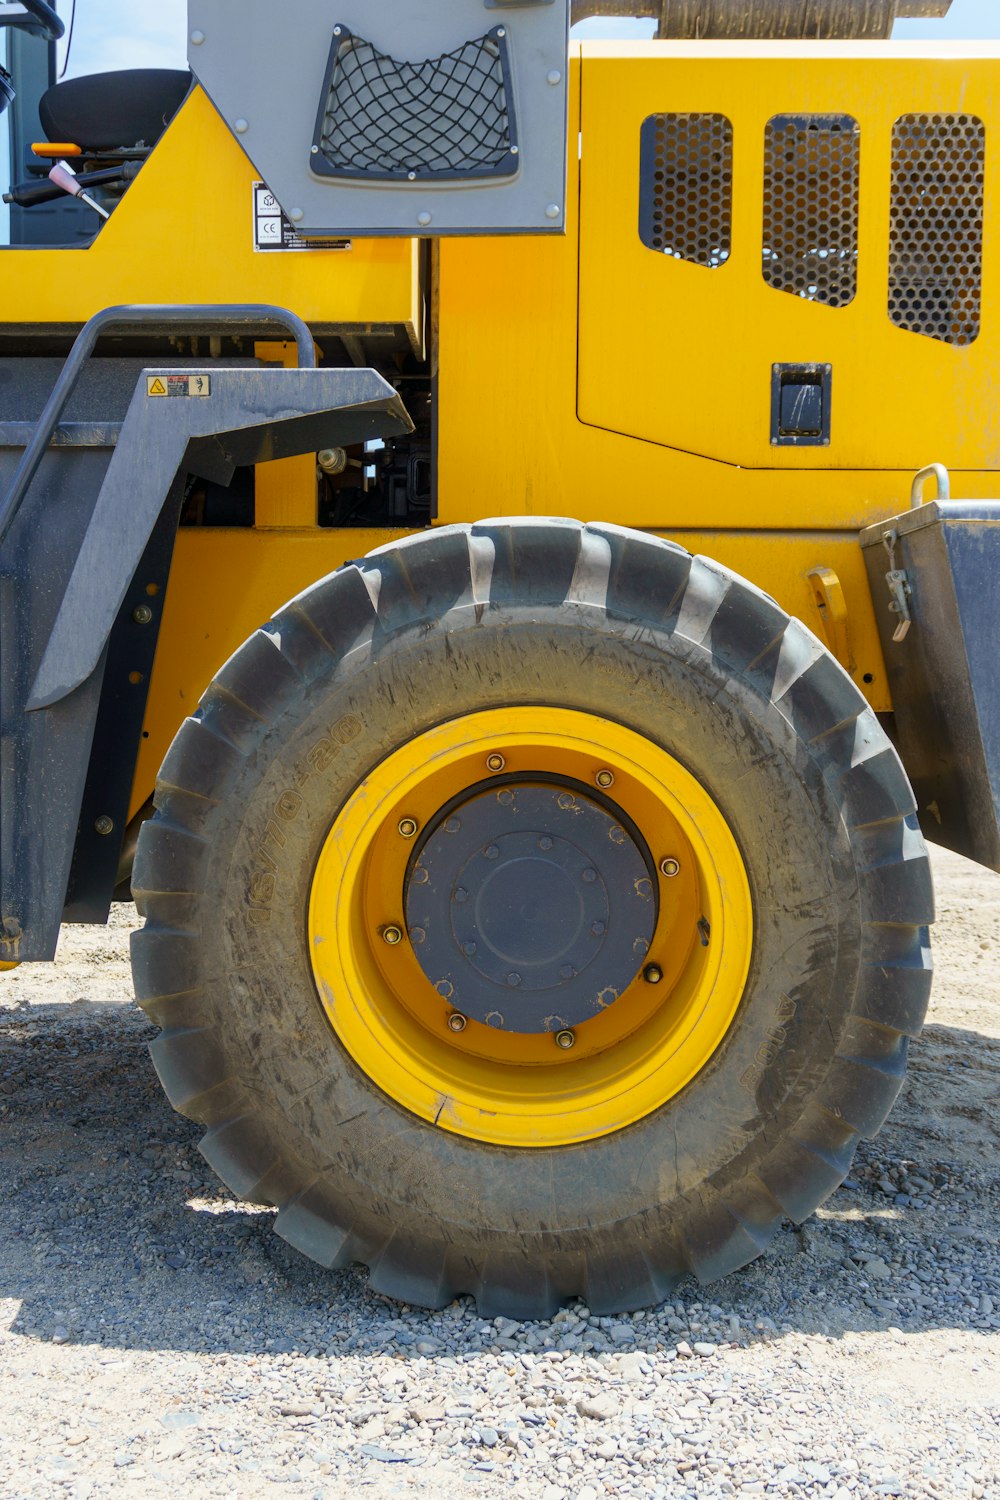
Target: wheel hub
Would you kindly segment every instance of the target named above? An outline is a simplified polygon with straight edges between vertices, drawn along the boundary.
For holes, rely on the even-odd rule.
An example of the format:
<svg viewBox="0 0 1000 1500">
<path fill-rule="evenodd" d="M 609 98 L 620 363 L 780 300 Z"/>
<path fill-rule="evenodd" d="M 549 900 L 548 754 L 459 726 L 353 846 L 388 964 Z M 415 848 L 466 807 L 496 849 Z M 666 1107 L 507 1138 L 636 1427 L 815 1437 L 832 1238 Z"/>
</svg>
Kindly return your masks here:
<svg viewBox="0 0 1000 1500">
<path fill-rule="evenodd" d="M 405 889 L 406 920 L 414 954 L 434 989 L 465 1015 L 504 1032 L 549 1033 L 581 1024 L 611 1006 L 633 981 L 647 954 L 657 920 L 656 886 L 651 859 L 640 835 L 611 803 L 577 784 L 523 780 L 498 786 L 495 780 L 475 790 L 431 827 L 409 868 Z"/>
</svg>

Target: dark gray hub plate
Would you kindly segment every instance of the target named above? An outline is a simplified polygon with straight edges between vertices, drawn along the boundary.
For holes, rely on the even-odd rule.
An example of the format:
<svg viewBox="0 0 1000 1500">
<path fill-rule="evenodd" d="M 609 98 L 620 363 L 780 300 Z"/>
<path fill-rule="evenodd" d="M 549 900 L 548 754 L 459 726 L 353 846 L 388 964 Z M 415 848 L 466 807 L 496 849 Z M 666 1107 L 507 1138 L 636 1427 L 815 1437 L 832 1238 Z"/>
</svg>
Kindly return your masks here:
<svg viewBox="0 0 1000 1500">
<path fill-rule="evenodd" d="M 646 956 L 657 919 L 656 892 L 647 858 L 630 826 L 610 807 L 573 785 L 537 781 L 488 786 L 454 808 L 428 835 L 410 871 L 404 899 L 409 937 L 423 971 L 441 995 L 466 1016 L 509 1032 L 540 1033 L 575 1026 L 607 1009 L 631 983 Z"/>
</svg>

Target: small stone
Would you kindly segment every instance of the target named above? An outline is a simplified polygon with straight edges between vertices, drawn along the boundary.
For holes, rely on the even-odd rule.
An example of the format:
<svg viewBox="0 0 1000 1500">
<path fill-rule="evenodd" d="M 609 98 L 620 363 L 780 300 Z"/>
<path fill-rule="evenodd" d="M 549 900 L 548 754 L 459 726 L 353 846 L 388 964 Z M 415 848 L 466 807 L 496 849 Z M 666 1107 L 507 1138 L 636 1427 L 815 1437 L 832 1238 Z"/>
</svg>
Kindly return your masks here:
<svg viewBox="0 0 1000 1500">
<path fill-rule="evenodd" d="M 710 1342 L 700 1341 L 693 1344 L 693 1353 L 701 1357 L 712 1357 L 716 1352 L 716 1346 Z"/>
<path fill-rule="evenodd" d="M 676 1346 L 676 1352 L 679 1358 L 689 1358 L 693 1356 L 693 1351 L 691 1346 L 686 1340 L 680 1340 Z"/>
<path fill-rule="evenodd" d="M 89 1440 L 90 1433 L 84 1431 L 76 1431 L 69 1434 L 66 1441 L 69 1446 L 77 1446 Z"/>
<path fill-rule="evenodd" d="M 409 1461 L 407 1456 L 371 1443 L 360 1444 L 360 1452 L 367 1457 L 386 1463 L 405 1463 Z"/>
<path fill-rule="evenodd" d="M 130 1454 L 126 1452 L 117 1452 L 114 1457 L 114 1466 L 117 1468 L 122 1468 L 130 1466 L 135 1462 L 134 1457 Z"/>
<path fill-rule="evenodd" d="M 865 1262 L 864 1267 L 865 1274 L 875 1279 L 882 1280 L 890 1278 L 892 1274 L 889 1267 L 881 1257 L 875 1257 Z"/>
<path fill-rule="evenodd" d="M 424 1339 L 417 1342 L 415 1346 L 416 1353 L 426 1356 L 434 1355 L 439 1352 L 440 1345 L 435 1341 L 428 1339 Z"/>
<path fill-rule="evenodd" d="M 616 1441 L 610 1439 L 601 1443 L 594 1451 L 599 1458 L 607 1460 L 616 1457 L 618 1452 L 618 1445 Z"/>
<path fill-rule="evenodd" d="M 576 1409 L 579 1415 L 595 1420 L 602 1421 L 608 1420 L 617 1415 L 619 1409 L 618 1404 L 610 1394 L 602 1393 L 593 1398 L 583 1398 L 576 1403 Z"/>
<path fill-rule="evenodd" d="M 313 1403 L 308 1401 L 290 1401 L 282 1404 L 280 1408 L 280 1415 L 286 1417 L 301 1417 L 311 1415 L 313 1410 Z"/>
<path fill-rule="evenodd" d="M 499 1441 L 499 1434 L 495 1429 L 488 1427 L 483 1427 L 480 1432 L 480 1440 L 483 1445 L 489 1448 L 495 1447 Z"/>
<path fill-rule="evenodd" d="M 64 1326 L 58 1325 L 52 1330 L 51 1343 L 58 1345 L 63 1345 L 70 1341 L 70 1333 Z"/>
</svg>

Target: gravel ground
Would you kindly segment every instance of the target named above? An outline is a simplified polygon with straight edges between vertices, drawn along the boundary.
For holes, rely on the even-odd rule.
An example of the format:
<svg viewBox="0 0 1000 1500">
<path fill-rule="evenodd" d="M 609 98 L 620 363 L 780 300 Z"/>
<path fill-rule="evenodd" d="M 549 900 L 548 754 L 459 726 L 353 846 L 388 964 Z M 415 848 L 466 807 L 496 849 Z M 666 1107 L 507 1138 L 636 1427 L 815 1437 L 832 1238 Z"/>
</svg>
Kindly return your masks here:
<svg viewBox="0 0 1000 1500">
<path fill-rule="evenodd" d="M 196 1152 L 197 1129 L 168 1110 L 145 1051 L 152 1030 L 131 1003 L 126 939 L 135 911 L 119 910 L 110 929 L 67 929 L 56 964 L 0 977 L 0 1192 L 6 1205 L 0 1248 L 0 1496 L 340 1497 L 355 1494 L 577 1500 L 768 1494 L 854 1500 L 871 1496 L 996 1497 L 1000 1492 L 1000 1004 L 1000 878 L 945 854 L 935 856 L 939 901 L 936 998 L 902 1098 L 880 1139 L 862 1148 L 853 1177 L 803 1229 L 787 1228 L 768 1258 L 706 1290 L 685 1282 L 670 1305 L 638 1315 L 598 1319 L 577 1303 L 542 1325 L 480 1320 L 466 1300 L 434 1314 L 395 1305 L 368 1291 L 364 1272 L 320 1273 L 269 1232 L 270 1212 L 231 1199 Z"/>
</svg>

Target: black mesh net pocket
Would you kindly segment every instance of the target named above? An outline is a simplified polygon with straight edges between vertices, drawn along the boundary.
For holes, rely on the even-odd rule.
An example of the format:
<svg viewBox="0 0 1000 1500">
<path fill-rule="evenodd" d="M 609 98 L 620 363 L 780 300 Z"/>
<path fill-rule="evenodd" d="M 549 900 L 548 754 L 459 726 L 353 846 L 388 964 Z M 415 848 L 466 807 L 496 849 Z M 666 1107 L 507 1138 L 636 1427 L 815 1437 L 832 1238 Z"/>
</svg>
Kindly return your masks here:
<svg viewBox="0 0 1000 1500">
<path fill-rule="evenodd" d="M 312 169 L 322 175 L 371 180 L 417 180 L 511 175 L 516 171 L 518 152 L 505 29 L 500 26 L 446 54 L 420 62 L 396 61 L 341 25 L 335 29 L 329 69 L 312 152 Z"/>
</svg>

